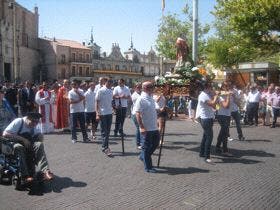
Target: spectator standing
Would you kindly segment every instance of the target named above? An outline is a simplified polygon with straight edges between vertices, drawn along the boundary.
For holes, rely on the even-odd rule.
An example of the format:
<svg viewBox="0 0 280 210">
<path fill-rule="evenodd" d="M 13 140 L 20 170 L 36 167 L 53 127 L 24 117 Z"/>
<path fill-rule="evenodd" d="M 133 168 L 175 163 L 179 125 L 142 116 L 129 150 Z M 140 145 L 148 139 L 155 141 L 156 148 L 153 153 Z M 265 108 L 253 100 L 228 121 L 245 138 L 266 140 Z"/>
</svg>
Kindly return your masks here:
<svg viewBox="0 0 280 210">
<path fill-rule="evenodd" d="M 271 128 L 275 128 L 276 127 L 277 117 L 280 116 L 280 87 L 278 86 L 275 87 L 275 91 L 272 95 L 270 101 L 270 105 L 272 106 L 273 116 L 273 121 L 271 127 Z"/>
<path fill-rule="evenodd" d="M 91 125 L 91 137 L 92 139 L 96 139 L 95 134 L 97 126 L 96 114 L 95 103 L 95 99 L 96 93 L 94 92 L 95 88 L 95 82 L 91 82 L 90 81 L 89 86 L 88 90 L 85 93 L 85 112 L 87 127 Z"/>
<path fill-rule="evenodd" d="M 72 143 L 76 143 L 77 141 L 77 136 L 76 131 L 78 123 L 79 121 L 80 128 L 82 132 L 83 138 L 83 142 L 87 142 L 89 141 L 85 125 L 85 119 L 84 106 L 84 102 L 83 102 L 85 98 L 83 91 L 80 89 L 79 88 L 78 83 L 75 81 L 74 81 L 70 84 L 72 85 L 72 89 L 69 91 L 68 96 L 70 104 L 70 118 L 72 139 Z"/>
<path fill-rule="evenodd" d="M 18 95 L 18 91 L 15 85 L 10 83 L 11 82 L 6 82 L 5 87 L 5 92 L 4 96 L 7 101 L 9 104 L 16 117 L 18 116 L 18 109 L 17 104 L 18 100 L 17 99 Z"/>
<path fill-rule="evenodd" d="M 125 83 L 124 79 L 120 79 L 118 82 L 118 86 L 115 87 L 113 91 L 113 99 L 115 100 L 116 118 L 115 124 L 114 135 L 117 136 L 119 132 L 120 135 L 125 135 L 123 131 L 123 126 L 125 121 L 127 108 L 128 104 L 128 100 L 131 100 L 131 94 L 129 89 L 126 85 L 125 87 Z"/>
<path fill-rule="evenodd" d="M 141 83 L 137 83 L 134 88 L 134 91 L 131 97 L 132 99 L 131 114 L 131 118 L 136 128 L 136 136 L 135 134 L 136 140 L 136 145 L 138 149 L 142 149 L 141 144 L 142 144 L 141 139 L 140 131 L 138 121 L 137 123 L 135 108 L 134 109 L 135 105 L 135 104 L 138 98 L 140 97 L 141 93 Z"/>
<path fill-rule="evenodd" d="M 258 115 L 259 103 L 261 99 L 261 95 L 257 88 L 256 84 L 254 84 L 250 86 L 250 93 L 249 91 L 247 99 L 248 101 L 248 108 L 247 106 L 248 112 L 248 119 L 249 125 L 253 125 L 253 118 L 255 121 L 255 125 L 258 126 Z"/>
<path fill-rule="evenodd" d="M 104 152 L 108 157 L 112 156 L 111 149 L 110 151 L 109 144 L 109 137 L 111 128 L 112 120 L 112 107 L 113 93 L 111 89 L 114 82 L 110 79 L 106 78 L 103 80 L 105 81 L 105 85 L 98 90 L 96 94 L 96 114 L 97 118 L 100 122 L 101 129 L 102 145 L 102 152 Z"/>
<path fill-rule="evenodd" d="M 35 94 L 33 90 L 30 82 L 28 81 L 26 81 L 25 84 L 25 86 L 19 90 L 19 104 L 22 117 L 23 116 L 24 116 L 29 112 L 30 112 L 34 111 L 35 105 Z"/>
</svg>

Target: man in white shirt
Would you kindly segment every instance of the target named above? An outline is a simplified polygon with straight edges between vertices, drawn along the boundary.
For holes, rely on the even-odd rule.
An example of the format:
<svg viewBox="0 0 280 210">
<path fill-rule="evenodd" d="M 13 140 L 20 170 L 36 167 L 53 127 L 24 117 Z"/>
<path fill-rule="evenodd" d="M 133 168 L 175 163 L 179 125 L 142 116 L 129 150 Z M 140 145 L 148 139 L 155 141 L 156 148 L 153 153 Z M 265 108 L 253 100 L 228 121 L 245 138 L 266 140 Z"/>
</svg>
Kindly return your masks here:
<svg viewBox="0 0 280 210">
<path fill-rule="evenodd" d="M 89 126 L 91 123 L 91 138 L 94 139 L 96 138 L 95 135 L 97 124 L 96 116 L 95 103 L 95 99 L 96 93 L 94 92 L 95 88 L 95 82 L 90 82 L 88 90 L 85 93 L 85 114 L 87 126 Z"/>
<path fill-rule="evenodd" d="M 118 134 L 123 135 L 123 127 L 126 115 L 127 108 L 128 104 L 128 100 L 131 100 L 131 94 L 129 89 L 126 85 L 125 87 L 125 83 L 124 79 L 120 79 L 118 82 L 118 86 L 115 87 L 113 91 L 113 98 L 115 102 L 116 116 L 115 127 L 114 131 L 114 135 L 117 136 Z"/>
<path fill-rule="evenodd" d="M 248 94 L 248 99 L 247 97 L 248 103 L 248 119 L 249 125 L 253 125 L 253 117 L 255 120 L 255 125 L 258 126 L 258 115 L 259 103 L 261 99 L 261 95 L 257 88 L 257 86 L 256 84 L 252 84 L 250 88 L 250 92 Z"/>
<path fill-rule="evenodd" d="M 141 136 L 142 134 L 142 148 L 141 153 L 139 159 L 144 162 L 145 171 L 150 173 L 154 173 L 157 171 L 153 168 L 152 161 L 152 157 L 151 157 L 153 153 L 156 149 L 159 144 L 160 136 L 157 124 L 157 114 L 155 106 L 155 102 L 152 95 L 154 88 L 154 84 L 148 81 L 142 84 L 142 91 L 141 95 L 137 100 L 134 107 L 136 114 L 137 121 L 139 125 Z"/>
<path fill-rule="evenodd" d="M 101 128 L 102 146 L 102 152 L 103 152 L 108 156 L 112 156 L 111 149 L 110 151 L 109 144 L 109 137 L 111 128 L 112 120 L 112 104 L 113 94 L 111 88 L 113 84 L 113 80 L 105 78 L 105 85 L 97 91 L 96 96 L 96 116 L 98 121 L 99 119 Z"/>
<path fill-rule="evenodd" d="M 85 98 L 83 91 L 80 89 L 78 84 L 77 81 L 73 81 L 71 85 L 72 85 L 72 89 L 69 91 L 68 96 L 70 103 L 70 107 L 71 129 L 72 139 L 72 143 L 76 143 L 77 139 L 76 129 L 78 120 L 82 132 L 83 138 L 83 142 L 87 142 L 89 141 L 85 126 L 85 121 L 84 106 L 84 102 L 83 102 Z"/>
<path fill-rule="evenodd" d="M 21 118 L 17 118 L 10 123 L 6 128 L 3 133 L 3 137 L 10 139 L 16 143 L 13 145 L 15 152 L 19 157 L 21 168 L 20 168 L 23 179 L 25 182 L 29 183 L 33 181 L 33 174 L 30 173 L 30 169 L 27 162 L 27 156 L 31 154 L 34 155 L 35 162 L 31 164 L 35 164 L 37 166 L 37 170 L 43 173 L 45 180 L 50 180 L 54 178 L 54 174 L 50 171 L 44 148 L 43 140 L 43 136 L 40 130 L 36 127 L 39 121 L 42 116 L 40 113 L 27 113 L 27 116 Z"/>
</svg>

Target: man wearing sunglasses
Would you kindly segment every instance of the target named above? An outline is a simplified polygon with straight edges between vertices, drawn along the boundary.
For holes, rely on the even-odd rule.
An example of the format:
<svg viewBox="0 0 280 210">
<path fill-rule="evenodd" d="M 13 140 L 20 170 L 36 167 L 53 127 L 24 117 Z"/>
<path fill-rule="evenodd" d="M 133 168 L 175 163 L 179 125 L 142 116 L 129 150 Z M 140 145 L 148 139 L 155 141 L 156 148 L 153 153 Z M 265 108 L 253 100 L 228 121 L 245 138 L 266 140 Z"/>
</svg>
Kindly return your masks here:
<svg viewBox="0 0 280 210">
<path fill-rule="evenodd" d="M 38 170 L 44 174 L 44 179 L 48 181 L 53 179 L 54 176 L 49 169 L 48 163 L 44 149 L 43 136 L 37 126 L 42 116 L 40 113 L 28 113 L 27 116 L 21 118 L 17 118 L 10 123 L 6 128 L 3 133 L 3 137 L 9 139 L 15 143 L 13 147 L 14 147 L 15 154 L 18 154 L 20 158 L 21 173 L 23 178 L 25 182 L 33 182 L 33 175 L 28 167 L 27 163 L 27 159 L 28 155 L 32 154 L 34 158 L 31 159 L 36 161 L 33 164 L 37 165 Z"/>
</svg>

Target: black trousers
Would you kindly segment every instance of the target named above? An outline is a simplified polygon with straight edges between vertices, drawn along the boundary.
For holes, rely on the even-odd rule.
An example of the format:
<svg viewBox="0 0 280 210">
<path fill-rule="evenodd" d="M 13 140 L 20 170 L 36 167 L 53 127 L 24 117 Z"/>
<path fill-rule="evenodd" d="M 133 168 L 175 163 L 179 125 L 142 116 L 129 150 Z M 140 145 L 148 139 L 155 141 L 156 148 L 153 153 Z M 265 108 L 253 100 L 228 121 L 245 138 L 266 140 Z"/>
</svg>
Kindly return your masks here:
<svg viewBox="0 0 280 210">
<path fill-rule="evenodd" d="M 255 120 L 255 124 L 258 125 L 258 116 L 259 102 L 249 102 L 248 107 L 248 122 L 249 124 L 253 124 L 253 119 Z"/>
<path fill-rule="evenodd" d="M 116 111 L 116 115 L 115 128 L 114 132 L 115 134 L 119 133 L 122 134 L 123 132 L 123 127 L 126 116 L 126 114 L 127 108 L 125 107 L 120 107 L 122 108 L 117 108 Z"/>
</svg>

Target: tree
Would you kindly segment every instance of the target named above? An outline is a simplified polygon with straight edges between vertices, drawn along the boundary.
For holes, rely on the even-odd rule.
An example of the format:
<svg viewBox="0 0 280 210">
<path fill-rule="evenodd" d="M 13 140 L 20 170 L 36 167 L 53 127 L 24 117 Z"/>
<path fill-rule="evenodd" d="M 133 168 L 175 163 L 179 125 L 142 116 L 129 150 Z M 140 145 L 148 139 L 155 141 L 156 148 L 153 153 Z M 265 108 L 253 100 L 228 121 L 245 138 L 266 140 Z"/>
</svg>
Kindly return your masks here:
<svg viewBox="0 0 280 210">
<path fill-rule="evenodd" d="M 263 50 L 267 53 L 274 53 L 279 52 L 280 42 L 279 43 L 280 21 L 280 0 L 217 0 L 217 4 L 213 13 L 217 19 L 225 21 L 227 25 L 232 31 L 249 40 L 250 43 L 254 45 L 254 47 L 259 48 Z"/>
<path fill-rule="evenodd" d="M 192 18 L 188 10 L 189 10 L 187 5 L 183 10 L 183 13 L 185 17 L 184 21 L 179 19 L 177 14 L 169 14 L 165 16 L 163 16 L 162 20 L 159 26 L 159 31 L 158 36 L 156 42 L 156 48 L 160 55 L 161 55 L 167 58 L 174 59 L 176 58 L 176 49 L 175 44 L 178 37 L 183 36 L 187 41 L 190 49 L 192 49 L 192 44 L 190 40 L 192 40 Z M 199 52 L 199 56 L 203 54 L 204 46 L 206 42 L 206 41 L 202 39 L 204 34 L 208 33 L 209 29 L 210 29 L 209 25 L 204 25 L 206 26 L 200 26 L 198 32 L 199 40 L 199 44 L 198 48 Z"/>
</svg>

